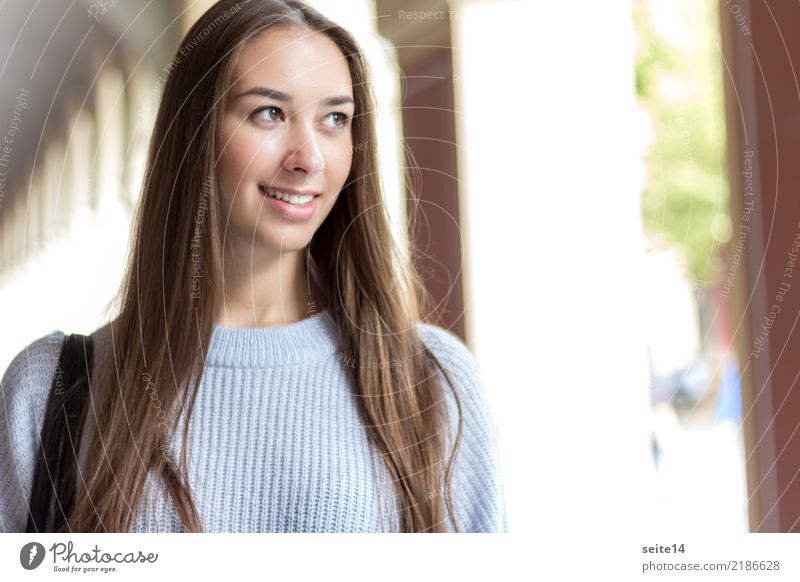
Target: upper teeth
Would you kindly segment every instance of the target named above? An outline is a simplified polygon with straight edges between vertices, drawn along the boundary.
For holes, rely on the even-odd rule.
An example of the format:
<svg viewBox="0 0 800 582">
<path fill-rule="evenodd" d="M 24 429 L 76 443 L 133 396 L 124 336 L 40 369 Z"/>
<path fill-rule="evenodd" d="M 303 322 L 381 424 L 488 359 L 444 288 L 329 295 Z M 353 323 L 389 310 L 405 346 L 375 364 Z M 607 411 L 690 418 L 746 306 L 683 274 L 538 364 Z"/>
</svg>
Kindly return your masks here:
<svg viewBox="0 0 800 582">
<path fill-rule="evenodd" d="M 288 202 L 292 204 L 305 204 L 309 202 L 313 199 L 313 195 L 298 195 L 290 194 L 271 189 L 267 190 L 267 195 Z"/>
</svg>

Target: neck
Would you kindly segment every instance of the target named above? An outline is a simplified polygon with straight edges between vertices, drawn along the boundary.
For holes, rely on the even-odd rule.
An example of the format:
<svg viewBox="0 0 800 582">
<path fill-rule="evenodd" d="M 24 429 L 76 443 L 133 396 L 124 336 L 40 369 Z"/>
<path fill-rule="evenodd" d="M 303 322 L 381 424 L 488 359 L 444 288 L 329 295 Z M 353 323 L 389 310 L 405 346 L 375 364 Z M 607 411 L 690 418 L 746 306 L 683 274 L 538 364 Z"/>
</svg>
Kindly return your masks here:
<svg viewBox="0 0 800 582">
<path fill-rule="evenodd" d="M 305 250 L 286 252 L 258 252 L 226 256 L 225 261 L 223 287 L 223 302 L 216 320 L 217 324 L 229 327 L 261 327 L 290 324 L 305 319 L 317 311 L 309 291 L 304 254 Z"/>
</svg>

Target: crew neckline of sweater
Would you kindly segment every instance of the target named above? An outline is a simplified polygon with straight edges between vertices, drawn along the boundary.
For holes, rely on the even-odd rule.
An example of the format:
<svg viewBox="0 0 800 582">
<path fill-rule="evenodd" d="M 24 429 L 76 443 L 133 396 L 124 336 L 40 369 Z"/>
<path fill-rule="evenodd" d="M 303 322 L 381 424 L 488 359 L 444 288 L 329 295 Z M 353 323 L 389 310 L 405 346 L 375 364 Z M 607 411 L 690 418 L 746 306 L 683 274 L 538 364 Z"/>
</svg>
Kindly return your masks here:
<svg viewBox="0 0 800 582">
<path fill-rule="evenodd" d="M 271 367 L 289 364 L 299 364 L 335 354 L 338 348 L 337 335 L 335 325 L 327 310 L 323 310 L 316 314 L 296 322 L 282 325 L 261 327 L 230 327 L 214 323 L 205 365 L 220 367 Z"/>
</svg>

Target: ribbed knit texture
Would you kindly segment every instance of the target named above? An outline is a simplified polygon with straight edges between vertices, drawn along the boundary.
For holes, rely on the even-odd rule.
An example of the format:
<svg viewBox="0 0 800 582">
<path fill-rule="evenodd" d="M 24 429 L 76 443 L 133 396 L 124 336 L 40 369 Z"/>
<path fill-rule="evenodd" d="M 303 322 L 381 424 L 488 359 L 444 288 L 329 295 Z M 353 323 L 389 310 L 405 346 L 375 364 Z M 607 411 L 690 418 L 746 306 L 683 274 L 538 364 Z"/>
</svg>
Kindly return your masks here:
<svg viewBox="0 0 800 582">
<path fill-rule="evenodd" d="M 377 449 L 369 443 L 345 367 L 360 364 L 340 355 L 333 322 L 325 312 L 289 325 L 257 328 L 214 327 L 190 427 L 189 444 L 189 478 L 206 532 L 400 532 L 397 500 L 388 470 Z M 508 531 L 499 456 L 498 435 L 473 356 L 459 338 L 442 328 L 421 323 L 417 326 L 424 342 L 440 360 L 452 378 L 461 401 L 464 424 L 460 453 L 456 457 L 453 479 L 454 508 L 462 532 Z M 44 412 L 64 334 L 56 331 L 31 343 L 16 356 L 3 377 L 0 410 L 0 531 L 23 532 L 28 518 L 28 502 Z M 151 472 L 131 532 L 183 532 L 175 506 L 159 478 Z M 107 353 L 111 344 L 109 324 L 94 332 L 96 357 Z M 184 416 L 171 443 L 176 460 L 180 456 Z M 457 412 L 450 396 L 452 437 L 457 429 Z"/>
</svg>

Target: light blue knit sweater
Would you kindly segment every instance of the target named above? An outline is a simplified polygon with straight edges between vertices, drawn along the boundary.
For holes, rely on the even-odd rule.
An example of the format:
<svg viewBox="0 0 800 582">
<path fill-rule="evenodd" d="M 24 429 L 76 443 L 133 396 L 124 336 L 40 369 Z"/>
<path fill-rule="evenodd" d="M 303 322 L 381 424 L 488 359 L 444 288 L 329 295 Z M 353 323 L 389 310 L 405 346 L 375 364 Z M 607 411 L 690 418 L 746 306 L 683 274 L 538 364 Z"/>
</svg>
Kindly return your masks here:
<svg viewBox="0 0 800 582">
<path fill-rule="evenodd" d="M 399 532 L 399 514 L 391 478 L 377 450 L 368 441 L 346 373 L 346 366 L 358 366 L 357 362 L 342 357 L 336 341 L 334 325 L 327 312 L 287 325 L 257 328 L 214 327 L 190 429 L 189 477 L 206 532 Z M 461 340 L 441 327 L 420 323 L 418 328 L 423 339 L 451 375 L 462 403 L 464 431 L 453 474 L 454 508 L 462 532 L 508 532 L 497 433 L 473 357 Z M 3 378 L 0 408 L 0 531 L 24 532 L 35 457 L 45 408 L 64 334 L 58 330 L 33 342 L 14 358 Z M 151 473 L 131 531 L 140 532 L 182 532 L 177 511 L 159 478 Z M 109 361 L 110 324 L 95 331 L 95 362 Z M 457 412 L 450 396 L 452 438 L 457 427 Z M 180 455 L 181 431 L 171 443 L 176 460 Z"/>
</svg>

